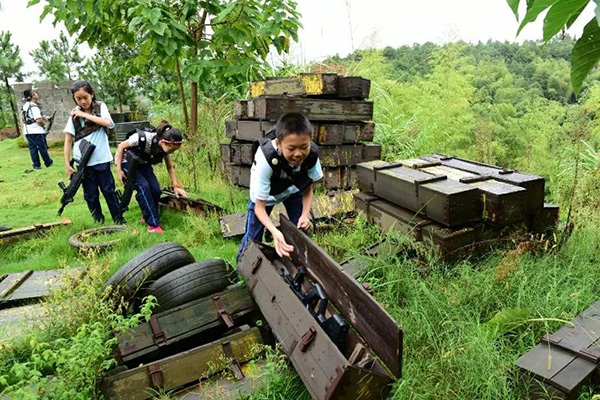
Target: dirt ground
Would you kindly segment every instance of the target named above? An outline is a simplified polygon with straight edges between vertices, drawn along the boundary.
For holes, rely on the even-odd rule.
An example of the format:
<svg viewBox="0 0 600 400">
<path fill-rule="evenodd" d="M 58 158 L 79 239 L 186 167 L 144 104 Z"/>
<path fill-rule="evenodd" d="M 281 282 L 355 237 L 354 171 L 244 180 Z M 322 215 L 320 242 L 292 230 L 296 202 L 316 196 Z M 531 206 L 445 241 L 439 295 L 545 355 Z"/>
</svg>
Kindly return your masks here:
<svg viewBox="0 0 600 400">
<path fill-rule="evenodd" d="M 7 138 L 14 138 L 18 136 L 18 134 L 15 128 L 13 127 L 6 127 L 8 128 L 4 128 L 0 129 L 0 141 L 1 141 Z"/>
</svg>

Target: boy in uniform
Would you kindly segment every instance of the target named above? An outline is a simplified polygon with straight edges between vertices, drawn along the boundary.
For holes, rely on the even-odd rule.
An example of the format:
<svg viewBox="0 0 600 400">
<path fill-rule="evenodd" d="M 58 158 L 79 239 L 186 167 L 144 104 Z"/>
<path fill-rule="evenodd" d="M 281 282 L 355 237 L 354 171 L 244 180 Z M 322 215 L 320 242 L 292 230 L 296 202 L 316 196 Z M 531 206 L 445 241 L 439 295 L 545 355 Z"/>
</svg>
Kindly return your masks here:
<svg viewBox="0 0 600 400">
<path fill-rule="evenodd" d="M 275 127 L 275 139 L 269 138 L 259 139 L 251 170 L 250 187 L 250 199 L 247 212 L 246 231 L 237 255 L 238 260 L 250 240 L 261 241 L 265 228 L 270 232 L 274 240 L 275 248 L 280 257 L 289 256 L 293 250 L 292 246 L 287 244 L 281 231 L 275 227 L 269 216 L 274 206 L 279 203 L 283 203 L 289 218 L 299 229 L 308 230 L 312 224 L 309 219 L 313 196 L 313 183 L 322 178 L 323 173 L 318 155 L 318 146 L 312 142 L 312 128 L 308 119 L 300 113 L 289 113 L 280 117 Z"/>
</svg>

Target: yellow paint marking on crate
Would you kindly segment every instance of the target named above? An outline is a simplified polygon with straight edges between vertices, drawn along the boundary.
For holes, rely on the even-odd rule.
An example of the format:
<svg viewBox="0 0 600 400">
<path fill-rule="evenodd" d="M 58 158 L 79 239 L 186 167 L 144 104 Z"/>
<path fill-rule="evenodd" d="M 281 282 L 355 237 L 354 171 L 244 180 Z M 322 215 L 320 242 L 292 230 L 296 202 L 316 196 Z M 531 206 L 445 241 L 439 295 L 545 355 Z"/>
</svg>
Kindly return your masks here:
<svg viewBox="0 0 600 400">
<path fill-rule="evenodd" d="M 317 74 L 306 75 L 301 77 L 305 92 L 305 94 L 310 95 L 315 95 L 322 94 L 324 88 L 323 81 L 323 77 L 321 73 Z"/>
<path fill-rule="evenodd" d="M 265 81 L 258 81 L 256 82 L 252 82 L 250 88 L 251 96 L 252 98 L 257 97 L 264 95 L 265 91 Z"/>
</svg>

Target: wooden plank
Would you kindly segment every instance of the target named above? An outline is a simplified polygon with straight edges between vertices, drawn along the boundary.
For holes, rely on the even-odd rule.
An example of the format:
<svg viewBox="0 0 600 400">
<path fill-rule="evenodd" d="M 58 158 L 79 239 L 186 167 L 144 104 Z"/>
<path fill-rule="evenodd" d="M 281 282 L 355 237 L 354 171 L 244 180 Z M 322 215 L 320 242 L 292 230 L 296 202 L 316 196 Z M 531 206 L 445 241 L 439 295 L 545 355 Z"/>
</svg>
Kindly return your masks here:
<svg viewBox="0 0 600 400">
<path fill-rule="evenodd" d="M 104 382 L 104 394 L 108 399 L 142 400 L 151 396 L 155 389 L 149 374 L 149 368 L 159 368 L 164 384 L 162 389 L 167 391 L 188 383 L 196 381 L 210 374 L 215 374 L 228 368 L 230 364 L 223 350 L 223 344 L 228 342 L 237 361 L 243 363 L 255 357 L 262 341 L 258 328 L 254 327 L 231 335 L 210 343 L 148 364 L 107 377 Z"/>
<path fill-rule="evenodd" d="M 527 190 L 527 211 L 531 214 L 543 207 L 544 201 L 544 191 L 545 181 L 543 177 L 525 173 L 519 171 L 506 169 L 490 165 L 446 155 L 434 154 L 422 157 L 424 160 L 441 162 L 443 165 L 481 175 L 488 175 L 500 181 L 522 187 Z"/>
<path fill-rule="evenodd" d="M 6 300 L 21 284 L 34 272 L 30 270 L 26 270 L 19 273 L 11 274 L 8 277 L 4 278 L 0 284 L 0 301 Z"/>
<path fill-rule="evenodd" d="M 18 288 L 11 294 L 2 299 L 2 306 L 11 305 L 15 302 L 37 300 L 49 296 L 55 290 L 69 284 L 74 285 L 84 276 L 87 271 L 84 267 L 79 268 L 33 271 L 28 278 L 24 280 Z"/>
<path fill-rule="evenodd" d="M 289 112 L 299 112 L 305 115 L 309 120 L 326 121 L 368 121 L 372 119 L 373 115 L 373 103 L 365 101 L 356 101 L 292 98 L 276 98 L 266 97 L 249 100 L 237 100 L 235 107 L 235 118 L 240 119 L 269 120 L 277 120 L 280 116 Z"/>
<path fill-rule="evenodd" d="M 286 77 L 268 78 L 265 80 L 250 83 L 250 94 L 252 98 L 267 96 L 292 96 L 315 97 L 328 97 L 345 98 L 364 99 L 369 96 L 370 88 L 370 81 L 360 77 L 344 77 L 331 73 L 303 73 L 295 77 Z"/>
<path fill-rule="evenodd" d="M 311 209 L 311 218 L 313 222 L 317 222 L 350 214 L 354 211 L 353 196 L 353 192 L 349 191 L 335 192 L 315 197 L 313 201 L 313 205 Z M 244 235 L 246 224 L 246 212 L 229 215 L 219 217 L 221 232 L 223 238 L 239 237 Z M 276 227 L 279 226 L 279 215 L 287 215 L 284 204 L 280 203 L 274 207 L 270 216 Z"/>
<path fill-rule="evenodd" d="M 63 218 L 59 221 L 50 223 L 37 224 L 30 226 L 21 228 L 17 228 L 3 231 L 0 231 L 0 246 L 15 242 L 16 241 L 41 234 L 43 232 L 60 226 L 67 225 L 71 224 L 71 220 L 67 218 Z"/>
<path fill-rule="evenodd" d="M 121 360 L 129 365 L 149 361 L 172 353 L 171 349 L 181 348 L 182 342 L 190 343 L 190 339 L 194 339 L 195 345 L 205 344 L 212 338 L 218 337 L 230 328 L 221 317 L 214 302 L 214 297 L 218 296 L 220 305 L 227 311 L 236 326 L 245 321 L 254 310 L 254 306 L 247 289 L 237 285 L 233 285 L 224 291 L 201 299 L 196 300 L 158 314 L 153 317 L 165 336 L 159 340 L 155 339 L 151 324 L 149 322 L 143 323 L 125 332 L 116 334 Z"/>
<path fill-rule="evenodd" d="M 365 340 L 396 378 L 401 376 L 402 347 L 402 330 L 393 319 L 349 273 L 342 268 L 326 253 L 301 231 L 296 228 L 288 219 L 281 217 L 281 229 L 288 243 L 293 246 L 292 260 L 298 265 L 306 265 L 314 281 L 322 284 L 331 301 L 340 312 L 354 327 Z"/>
<path fill-rule="evenodd" d="M 223 212 L 223 208 L 202 199 L 178 196 L 170 189 L 163 189 L 159 201 L 160 206 L 169 208 L 180 211 L 194 213 L 198 215 L 205 216 L 209 213 L 219 213 Z"/>
<path fill-rule="evenodd" d="M 545 203 L 542 209 L 537 211 L 530 216 L 529 227 L 530 230 L 537 233 L 542 233 L 551 234 L 557 227 L 559 219 L 559 206 L 553 204 Z"/>
</svg>

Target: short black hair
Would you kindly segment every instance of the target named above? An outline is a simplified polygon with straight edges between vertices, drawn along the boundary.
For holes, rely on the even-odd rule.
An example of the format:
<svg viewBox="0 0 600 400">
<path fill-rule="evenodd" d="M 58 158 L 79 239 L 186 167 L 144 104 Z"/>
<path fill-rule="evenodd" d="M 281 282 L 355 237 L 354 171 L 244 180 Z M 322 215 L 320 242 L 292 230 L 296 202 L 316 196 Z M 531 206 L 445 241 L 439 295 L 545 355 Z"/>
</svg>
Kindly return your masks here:
<svg viewBox="0 0 600 400">
<path fill-rule="evenodd" d="M 71 88 L 71 92 L 73 97 L 74 102 L 75 100 L 74 95 L 78 90 L 82 89 L 89 94 L 92 95 L 92 103 L 96 103 L 96 96 L 91 84 L 88 81 L 82 80 L 73 83 Z"/>
<path fill-rule="evenodd" d="M 31 100 L 32 97 L 35 90 L 31 89 L 27 89 L 23 92 L 23 96 L 27 101 Z"/>
<path fill-rule="evenodd" d="M 312 127 L 310 122 L 307 117 L 300 113 L 294 112 L 283 114 L 278 120 L 276 126 L 276 138 L 281 141 L 287 136 L 291 134 L 306 135 L 310 136 L 312 139 Z"/>
</svg>

